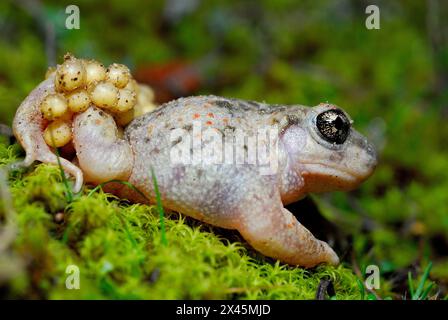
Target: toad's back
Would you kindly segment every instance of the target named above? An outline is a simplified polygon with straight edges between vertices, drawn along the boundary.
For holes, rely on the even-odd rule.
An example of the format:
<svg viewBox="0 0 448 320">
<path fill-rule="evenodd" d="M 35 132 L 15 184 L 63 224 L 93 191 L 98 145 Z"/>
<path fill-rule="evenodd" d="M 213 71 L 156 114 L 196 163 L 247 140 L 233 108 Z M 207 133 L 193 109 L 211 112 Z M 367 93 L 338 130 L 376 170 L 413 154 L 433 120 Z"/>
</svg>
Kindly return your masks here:
<svg viewBox="0 0 448 320">
<path fill-rule="evenodd" d="M 141 139 L 142 129 L 151 135 L 152 131 L 163 132 L 168 132 L 175 128 L 187 128 L 187 132 L 194 122 L 200 122 L 206 128 L 214 128 L 218 130 L 233 129 L 238 128 L 247 131 L 257 130 L 260 126 L 279 124 L 284 116 L 289 113 L 294 114 L 296 117 L 300 106 L 271 105 L 253 101 L 249 101 L 212 96 L 199 96 L 195 97 L 181 98 L 165 104 L 156 110 L 133 121 L 127 128 L 127 134 L 130 139 Z"/>
<path fill-rule="evenodd" d="M 264 126 L 276 125 L 280 128 L 287 125 L 292 117 L 298 118 L 301 109 L 295 106 L 278 106 L 255 102 L 211 96 L 201 96 L 179 99 L 166 104 L 153 112 L 134 120 L 126 129 L 126 137 L 132 147 L 134 154 L 134 169 L 130 179 L 132 183 L 148 194 L 154 195 L 150 172 L 152 167 L 156 175 L 163 198 L 164 203 L 181 212 L 186 212 L 204 221 L 217 224 L 216 208 L 229 208 L 228 213 L 232 212 L 231 206 L 236 205 L 247 192 L 241 189 L 248 184 L 257 185 L 261 188 L 267 184 L 276 185 L 276 175 L 262 176 L 256 165 L 247 164 L 239 166 L 221 163 L 214 165 L 193 165 L 175 164 L 171 152 L 176 145 L 181 143 L 185 136 L 173 140 L 172 135 L 174 130 L 179 130 L 192 139 L 201 139 L 201 132 L 208 129 L 214 130 L 225 139 L 232 137 L 238 132 L 247 137 L 255 136 L 258 129 Z M 209 142 L 202 138 L 201 145 L 203 150 L 207 148 Z M 245 152 L 246 160 L 248 151 L 246 147 Z"/>
</svg>

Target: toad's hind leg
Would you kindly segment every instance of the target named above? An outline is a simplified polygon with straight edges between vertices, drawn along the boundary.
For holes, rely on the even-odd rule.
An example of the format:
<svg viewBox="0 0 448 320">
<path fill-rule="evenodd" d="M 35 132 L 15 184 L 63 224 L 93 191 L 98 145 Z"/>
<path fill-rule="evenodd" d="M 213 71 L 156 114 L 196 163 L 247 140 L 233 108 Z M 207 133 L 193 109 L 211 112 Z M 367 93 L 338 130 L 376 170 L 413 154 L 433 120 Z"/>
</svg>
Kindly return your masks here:
<svg viewBox="0 0 448 320">
<path fill-rule="evenodd" d="M 112 116 L 98 108 L 91 106 L 84 112 L 75 116 L 73 127 L 73 139 L 79 163 L 85 175 L 86 181 L 98 184 L 115 180 L 122 180 L 127 181 L 132 171 L 134 159 L 132 149 L 128 141 L 121 138 L 118 133 L 117 125 Z"/>
<path fill-rule="evenodd" d="M 257 250 L 265 255 L 279 260 L 292 265 L 297 265 L 305 267 L 313 267 L 320 263 L 328 263 L 334 265 L 339 263 L 338 257 L 328 244 L 315 238 L 288 210 L 284 208 L 280 200 L 280 195 L 273 191 L 268 194 L 260 195 L 259 191 L 252 199 L 248 199 L 239 205 L 240 224 L 237 228 L 246 240 Z"/>
<path fill-rule="evenodd" d="M 31 92 L 27 98 L 21 104 L 16 113 L 13 123 L 14 134 L 26 152 L 26 157 L 23 162 L 14 164 L 12 167 L 29 166 L 36 160 L 44 163 L 61 164 L 63 170 L 75 177 L 76 181 L 74 188 L 75 193 L 80 192 L 83 182 L 83 174 L 80 169 L 65 159 L 57 157 L 45 142 L 43 136 L 43 131 L 47 121 L 43 117 L 39 107 L 41 103 L 46 96 L 55 92 L 54 87 L 54 76 L 52 75 Z"/>
</svg>

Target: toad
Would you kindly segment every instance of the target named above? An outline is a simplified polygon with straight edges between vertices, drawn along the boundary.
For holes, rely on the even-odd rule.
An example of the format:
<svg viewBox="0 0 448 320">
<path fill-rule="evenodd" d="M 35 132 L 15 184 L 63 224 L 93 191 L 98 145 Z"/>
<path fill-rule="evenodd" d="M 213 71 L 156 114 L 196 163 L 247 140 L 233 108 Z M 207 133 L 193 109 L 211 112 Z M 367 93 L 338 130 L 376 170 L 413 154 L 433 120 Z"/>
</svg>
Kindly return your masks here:
<svg viewBox="0 0 448 320">
<path fill-rule="evenodd" d="M 291 265 L 311 267 L 321 263 L 339 264 L 338 256 L 328 244 L 315 238 L 284 206 L 300 199 L 310 193 L 353 190 L 371 175 L 377 163 L 376 151 L 367 139 L 355 130 L 347 113 L 335 105 L 325 103 L 312 107 L 297 105 L 277 105 L 212 96 L 196 96 L 176 100 L 165 104 L 153 111 L 137 118 L 126 126 L 124 136 L 120 134 L 113 116 L 92 104 L 86 110 L 75 115 L 72 121 L 73 144 L 76 151 L 76 160 L 59 159 L 63 169 L 75 178 L 74 189 L 80 191 L 85 181 L 95 184 L 117 179 L 129 182 L 146 195 L 152 204 L 156 199 L 151 172 L 155 173 L 164 207 L 218 227 L 236 229 L 253 248 L 265 255 Z M 54 78 L 50 77 L 33 90 L 18 109 L 13 124 L 14 134 L 27 153 L 23 165 L 29 166 L 35 161 L 57 164 L 55 152 L 44 141 L 43 134 L 46 124 L 39 107 L 45 97 L 55 92 Z M 204 161 L 182 162 L 174 151 L 182 144 L 190 152 L 207 147 L 212 141 L 204 138 L 206 130 L 215 131 L 222 141 L 236 141 L 238 136 L 242 136 L 242 162 L 235 161 L 237 152 L 224 161 L 225 154 L 232 154 L 228 148 L 211 162 Z M 261 171 L 259 161 L 245 161 L 254 149 L 249 147 L 251 139 L 262 141 L 262 146 L 271 146 L 271 151 L 275 149 L 275 170 Z M 116 195 L 137 202 L 147 202 L 138 193 L 120 184 L 114 184 L 109 190 Z M 256 136 L 262 127 L 277 128 L 271 142 L 266 135 Z"/>
</svg>

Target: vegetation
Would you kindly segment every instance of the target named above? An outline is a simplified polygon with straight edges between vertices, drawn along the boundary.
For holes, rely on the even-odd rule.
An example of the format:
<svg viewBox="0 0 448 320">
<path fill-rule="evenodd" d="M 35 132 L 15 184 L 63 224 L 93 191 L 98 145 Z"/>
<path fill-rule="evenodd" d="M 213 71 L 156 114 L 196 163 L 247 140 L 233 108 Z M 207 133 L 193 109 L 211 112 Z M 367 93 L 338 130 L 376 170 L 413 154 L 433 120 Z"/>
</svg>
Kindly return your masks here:
<svg viewBox="0 0 448 320">
<path fill-rule="evenodd" d="M 337 299 L 430 299 L 447 297 L 448 273 L 448 178 L 447 119 L 448 47 L 446 30 L 437 23 L 448 10 L 442 1 L 407 1 L 381 2 L 381 30 L 365 29 L 365 3 L 361 1 L 258 1 L 183 1 L 184 6 L 172 6 L 176 1 L 153 1 L 143 8 L 138 0 L 110 0 L 107 8 L 93 1 L 77 1 L 81 14 L 81 29 L 68 31 L 65 27 L 65 6 L 54 0 L 44 3 L 33 17 L 29 8 L 6 1 L 0 3 L 0 101 L 0 122 L 10 125 L 16 108 L 33 87 L 43 79 L 47 66 L 68 51 L 80 57 L 93 58 L 109 63 L 116 61 L 129 65 L 140 81 L 150 82 L 155 66 L 178 65 L 197 86 L 181 86 L 181 94 L 212 94 L 285 104 L 315 105 L 326 100 L 343 107 L 354 119 L 356 127 L 378 146 L 381 158 L 375 174 L 355 192 L 312 196 L 322 215 L 337 226 L 347 244 L 340 252 L 344 263 L 337 268 L 322 266 L 312 270 L 288 267 L 262 257 L 249 248 L 236 233 L 227 233 L 173 213 L 164 214 L 166 245 L 162 244 L 160 212 L 154 207 L 126 203 L 96 189 L 87 189 L 67 202 L 64 183 L 57 167 L 44 165 L 9 172 L 8 178 L 17 220 L 17 237 L 10 247 L 0 252 L 0 295 L 10 298 L 222 298 L 313 299 L 321 279 L 331 279 Z M 0 166 L 4 167 L 24 155 L 19 147 L 4 140 L 0 146 Z M 362 286 L 367 265 L 377 265 L 381 272 L 381 287 L 371 292 Z M 81 290 L 65 289 L 66 267 L 71 264 L 79 266 L 81 273 Z M 156 91 L 159 101 L 175 96 L 177 91 L 163 82 Z M 49 21 L 54 26 L 55 44 L 45 40 L 41 21 Z M 164 79 L 173 75 L 165 68 Z M 0 217 L 8 216 L 4 205 Z"/>
</svg>

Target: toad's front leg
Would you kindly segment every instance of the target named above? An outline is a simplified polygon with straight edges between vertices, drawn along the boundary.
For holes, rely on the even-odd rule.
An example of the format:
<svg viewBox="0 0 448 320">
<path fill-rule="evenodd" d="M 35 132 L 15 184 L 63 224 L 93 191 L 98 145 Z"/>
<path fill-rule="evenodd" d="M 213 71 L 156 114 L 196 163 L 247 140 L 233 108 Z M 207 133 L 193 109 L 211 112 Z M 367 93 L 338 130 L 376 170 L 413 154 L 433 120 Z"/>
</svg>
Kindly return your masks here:
<svg viewBox="0 0 448 320">
<path fill-rule="evenodd" d="M 247 197 L 239 203 L 236 209 L 239 217 L 238 222 L 236 227 L 246 240 L 258 251 L 265 255 L 279 260 L 292 265 L 298 265 L 306 267 L 313 267 L 318 264 L 323 263 L 327 263 L 335 265 L 339 264 L 339 258 L 328 244 L 315 238 L 294 216 L 291 212 L 284 208 L 279 195 L 275 189 L 269 190 L 253 190 L 253 192 L 248 192 Z"/>
</svg>

